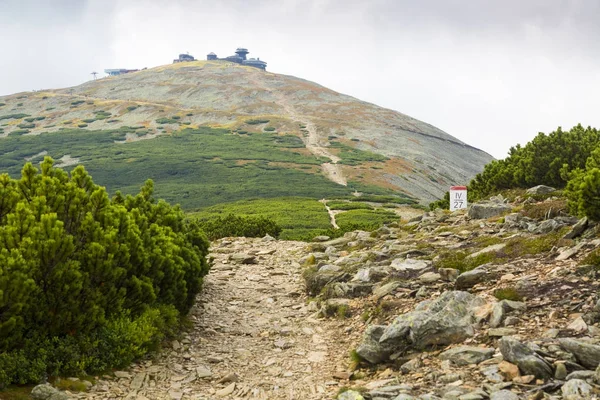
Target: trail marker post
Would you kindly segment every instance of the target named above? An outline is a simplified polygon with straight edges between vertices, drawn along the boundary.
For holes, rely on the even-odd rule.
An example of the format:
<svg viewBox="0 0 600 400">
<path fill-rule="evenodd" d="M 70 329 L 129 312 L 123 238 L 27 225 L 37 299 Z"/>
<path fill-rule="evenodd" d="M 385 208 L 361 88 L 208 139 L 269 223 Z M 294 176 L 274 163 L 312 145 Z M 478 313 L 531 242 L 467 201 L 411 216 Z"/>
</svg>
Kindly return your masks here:
<svg viewBox="0 0 600 400">
<path fill-rule="evenodd" d="M 463 186 L 452 186 L 449 191 L 450 195 L 450 203 L 449 207 L 450 211 L 455 211 L 461 209 L 466 209 L 468 205 L 467 202 L 467 187 Z"/>
</svg>

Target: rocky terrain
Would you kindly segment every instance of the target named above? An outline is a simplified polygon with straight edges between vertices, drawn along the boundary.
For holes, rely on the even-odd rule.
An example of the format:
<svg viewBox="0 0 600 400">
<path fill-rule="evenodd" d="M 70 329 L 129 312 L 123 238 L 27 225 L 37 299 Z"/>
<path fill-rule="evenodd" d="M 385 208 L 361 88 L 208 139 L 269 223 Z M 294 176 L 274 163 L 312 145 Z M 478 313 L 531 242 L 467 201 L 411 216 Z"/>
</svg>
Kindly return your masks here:
<svg viewBox="0 0 600 400">
<path fill-rule="evenodd" d="M 549 188 L 538 187 L 507 200 L 500 196 L 455 213 L 437 210 L 369 232 L 353 231 L 336 240 L 318 236 L 312 244 L 278 241 L 268 237 L 261 239 L 224 239 L 212 244 L 215 265 L 191 315 L 192 327 L 154 359 L 145 360 L 127 369 L 97 378 L 89 391 L 72 395 L 78 398 L 109 399 L 123 398 L 138 399 L 365 399 L 378 400 L 443 399 L 474 400 L 594 399 L 600 394 L 600 305 L 598 293 L 598 226 L 585 219 L 579 220 L 562 212 L 561 201 Z"/>
<path fill-rule="evenodd" d="M 240 132 L 263 132 L 266 128 L 301 137 L 308 152 L 326 159 L 316 172 L 341 185 L 351 180 L 402 191 L 408 195 L 424 201 L 437 200 L 451 185 L 466 183 L 493 158 L 486 153 L 474 148 L 437 128 L 398 112 L 382 108 L 333 91 L 312 82 L 224 62 L 190 62 L 154 68 L 116 77 L 100 79 L 73 88 L 17 94 L 0 98 L 0 137 L 13 134 L 37 135 L 43 132 L 56 132 L 66 127 L 90 130 L 107 130 L 128 127 L 138 127 L 143 134 L 128 133 L 123 144 L 170 134 L 184 128 L 205 125 L 230 129 Z M 340 163 L 341 145 L 389 157 L 382 165 L 369 163 Z M 247 122 L 258 119 L 270 122 L 252 125 Z M 4 120 L 9 114 L 15 117 Z"/>
</svg>

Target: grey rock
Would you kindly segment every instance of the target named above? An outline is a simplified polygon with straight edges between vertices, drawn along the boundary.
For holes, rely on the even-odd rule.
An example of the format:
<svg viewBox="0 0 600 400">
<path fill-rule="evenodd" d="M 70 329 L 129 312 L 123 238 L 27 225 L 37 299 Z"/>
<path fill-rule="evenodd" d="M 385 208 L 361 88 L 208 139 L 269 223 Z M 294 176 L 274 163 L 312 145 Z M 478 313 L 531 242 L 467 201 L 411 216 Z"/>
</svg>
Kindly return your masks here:
<svg viewBox="0 0 600 400">
<path fill-rule="evenodd" d="M 417 371 L 418 369 L 422 367 L 423 363 L 422 362 L 419 358 L 414 358 L 401 365 L 400 370 L 401 372 L 406 374 Z"/>
<path fill-rule="evenodd" d="M 484 367 L 480 369 L 480 371 L 490 382 L 497 383 L 503 382 L 504 378 L 503 377 L 500 373 L 498 365 L 492 365 L 490 366 Z"/>
<path fill-rule="evenodd" d="M 417 398 L 408 394 L 401 393 L 392 400 L 416 400 Z"/>
<path fill-rule="evenodd" d="M 348 390 L 338 395 L 337 400 L 364 400 L 364 397 L 358 392 L 352 390 Z"/>
<path fill-rule="evenodd" d="M 343 269 L 339 266 L 337 265 L 328 264 L 321 266 L 318 271 L 321 273 L 332 272 L 338 272 L 342 270 Z"/>
<path fill-rule="evenodd" d="M 482 202 L 471 205 L 468 211 L 468 217 L 472 219 L 486 219 L 502 215 L 511 211 L 512 207 L 508 205 L 502 203 L 488 202 Z"/>
<path fill-rule="evenodd" d="M 539 234 L 545 234 L 556 231 L 557 230 L 566 225 L 554 219 L 549 219 L 551 220 L 546 220 L 537 225 L 532 231 L 532 233 Z"/>
<path fill-rule="evenodd" d="M 351 281 L 368 282 L 370 281 L 370 268 L 362 268 L 357 271 L 357 272 Z"/>
<path fill-rule="evenodd" d="M 476 309 L 484 305 L 486 301 L 467 292 L 453 291 L 448 291 L 432 301 L 422 302 L 413 311 L 397 317 L 384 331 L 379 340 L 379 344 L 387 349 L 391 349 L 395 352 L 402 352 L 409 348 L 422 349 L 436 345 L 444 345 L 461 342 L 467 338 L 474 335 L 475 313 Z"/>
<path fill-rule="evenodd" d="M 559 343 L 564 350 L 574 355 L 579 362 L 585 367 L 591 369 L 597 368 L 600 363 L 600 346 L 583 341 L 569 338 L 559 339 Z"/>
<path fill-rule="evenodd" d="M 384 361 L 394 351 L 388 346 L 382 346 L 379 341 L 387 326 L 381 325 L 371 325 L 366 328 L 361 344 L 356 349 L 357 354 L 363 359 L 373 364 L 375 364 Z"/>
<path fill-rule="evenodd" d="M 45 384 L 37 385 L 32 389 L 31 396 L 33 399 L 40 400 L 64 400 L 69 399 L 69 396 L 47 383 Z"/>
<path fill-rule="evenodd" d="M 380 286 L 373 289 L 373 295 L 377 300 L 382 298 L 387 295 L 393 293 L 397 288 L 402 286 L 402 283 L 398 281 L 393 281 Z"/>
<path fill-rule="evenodd" d="M 437 270 L 440 275 L 442 280 L 450 282 L 452 282 L 456 280 L 460 274 L 460 271 L 456 269 L 452 268 L 441 268 Z"/>
<path fill-rule="evenodd" d="M 508 390 L 502 390 L 491 393 L 490 398 L 490 400 L 519 400 L 519 399 L 518 395 Z"/>
<path fill-rule="evenodd" d="M 407 259 L 399 258 L 393 260 L 390 266 L 394 271 L 394 276 L 404 279 L 408 279 L 416 277 L 422 275 L 422 274 L 431 270 L 431 261 L 425 260 L 406 258 Z"/>
<path fill-rule="evenodd" d="M 580 371 L 574 371 L 571 373 L 567 375 L 565 379 L 568 381 L 569 380 L 577 379 L 582 380 L 592 379 L 594 377 L 595 373 L 594 371 L 582 370 Z"/>
<path fill-rule="evenodd" d="M 567 398 L 580 399 L 590 398 L 592 393 L 592 387 L 588 383 L 583 380 L 578 379 L 568 380 L 562 387 L 561 390 L 563 397 Z"/>
<path fill-rule="evenodd" d="M 314 273 L 305 276 L 305 281 L 307 292 L 312 296 L 316 296 L 321 293 L 322 289 L 327 285 L 350 279 L 350 275 L 342 271 L 337 271 L 340 267 L 332 265 L 325 265 Z"/>
<path fill-rule="evenodd" d="M 313 242 L 325 242 L 330 240 L 331 238 L 329 236 L 321 235 L 313 238 Z"/>
<path fill-rule="evenodd" d="M 482 400 L 487 398 L 487 394 L 483 394 L 479 392 L 472 392 L 460 396 L 458 399 L 459 400 Z"/>
<path fill-rule="evenodd" d="M 322 303 L 321 308 L 319 311 L 319 316 L 324 317 L 329 317 L 338 315 L 341 316 L 347 316 L 350 312 L 350 300 L 342 298 L 331 298 L 333 299 L 328 299 Z"/>
<path fill-rule="evenodd" d="M 507 243 L 500 243 L 492 245 L 491 245 L 484 248 L 467 256 L 466 259 L 471 259 L 483 254 L 490 253 L 495 253 L 501 250 L 506 247 Z"/>
<path fill-rule="evenodd" d="M 493 337 L 502 337 L 515 335 L 518 332 L 513 328 L 504 327 L 502 328 L 492 328 L 488 330 L 488 336 Z"/>
<path fill-rule="evenodd" d="M 256 262 L 256 257 L 253 255 L 246 254 L 242 253 L 237 253 L 230 255 L 229 260 L 237 264 L 255 264 Z"/>
<path fill-rule="evenodd" d="M 527 194 L 538 195 L 548 194 L 553 192 L 557 190 L 556 189 L 548 186 L 543 185 L 539 185 L 534 187 L 530 188 L 526 191 Z"/>
<path fill-rule="evenodd" d="M 518 366 L 523 375 L 533 375 L 541 379 L 548 379 L 554 376 L 552 366 L 544 359 L 526 345 L 511 337 L 503 337 L 500 341 L 499 347 L 504 359 Z"/>
<path fill-rule="evenodd" d="M 455 283 L 455 288 L 459 290 L 466 289 L 470 288 L 479 283 L 484 281 L 489 276 L 489 272 L 485 268 L 479 267 L 469 271 L 465 272 L 459 275 Z"/>
<path fill-rule="evenodd" d="M 445 351 L 438 356 L 442 360 L 448 360 L 458 366 L 463 366 L 473 364 L 478 364 L 492 357 L 495 352 L 495 350 L 491 348 L 485 348 L 470 346 L 461 346 Z"/>
<path fill-rule="evenodd" d="M 559 363 L 556 365 L 555 372 L 555 376 L 554 374 L 555 379 L 562 380 L 564 380 L 568 375 L 568 371 L 566 365 L 563 363 Z"/>
<path fill-rule="evenodd" d="M 566 235 L 565 233 L 564 239 L 573 239 L 579 236 L 587 229 L 589 221 L 587 217 L 584 217 L 578 221 Z"/>
<path fill-rule="evenodd" d="M 432 283 L 440 280 L 441 279 L 441 275 L 433 272 L 427 272 L 418 277 L 419 282 L 427 284 L 428 283 Z"/>
<path fill-rule="evenodd" d="M 494 305 L 490 319 L 489 323 L 490 327 L 495 328 L 499 327 L 502 323 L 504 319 L 507 312 L 517 310 L 522 311 L 526 310 L 526 305 L 522 302 L 513 301 L 509 300 L 502 300 Z"/>
</svg>

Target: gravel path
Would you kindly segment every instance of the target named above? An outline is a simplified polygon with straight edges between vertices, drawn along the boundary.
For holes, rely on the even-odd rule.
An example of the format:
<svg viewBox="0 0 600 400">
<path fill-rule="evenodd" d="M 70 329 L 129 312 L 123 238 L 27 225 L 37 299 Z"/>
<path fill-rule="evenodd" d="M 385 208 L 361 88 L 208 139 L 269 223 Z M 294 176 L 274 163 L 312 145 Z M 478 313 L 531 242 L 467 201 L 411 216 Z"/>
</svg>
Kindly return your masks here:
<svg viewBox="0 0 600 400">
<path fill-rule="evenodd" d="M 304 254 L 305 242 L 264 241 L 260 239 L 235 239 L 214 244 L 213 253 L 216 263 L 205 281 L 204 289 L 190 315 L 194 327 L 178 341 L 173 341 L 155 360 L 142 362 L 125 371 L 117 371 L 114 378 L 104 377 L 88 393 L 80 394 L 79 398 L 106 399 L 124 398 L 140 400 L 149 399 L 317 399 L 330 398 L 344 383 L 333 378 L 334 373 L 345 371 L 348 364 L 348 339 L 340 320 L 317 320 L 307 302 L 300 275 L 302 267 L 295 261 Z"/>
</svg>

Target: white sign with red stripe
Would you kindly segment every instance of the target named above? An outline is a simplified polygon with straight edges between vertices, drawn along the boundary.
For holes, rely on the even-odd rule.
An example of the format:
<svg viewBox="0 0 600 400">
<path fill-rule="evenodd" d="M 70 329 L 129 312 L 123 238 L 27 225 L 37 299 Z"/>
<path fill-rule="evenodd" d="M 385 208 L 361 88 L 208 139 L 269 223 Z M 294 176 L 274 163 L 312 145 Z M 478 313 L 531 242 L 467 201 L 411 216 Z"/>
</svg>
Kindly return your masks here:
<svg viewBox="0 0 600 400">
<path fill-rule="evenodd" d="M 449 206 L 450 211 L 455 211 L 461 209 L 467 209 L 467 187 L 463 186 L 452 186 L 449 191 L 450 195 L 450 208 Z"/>
</svg>

